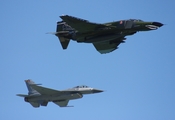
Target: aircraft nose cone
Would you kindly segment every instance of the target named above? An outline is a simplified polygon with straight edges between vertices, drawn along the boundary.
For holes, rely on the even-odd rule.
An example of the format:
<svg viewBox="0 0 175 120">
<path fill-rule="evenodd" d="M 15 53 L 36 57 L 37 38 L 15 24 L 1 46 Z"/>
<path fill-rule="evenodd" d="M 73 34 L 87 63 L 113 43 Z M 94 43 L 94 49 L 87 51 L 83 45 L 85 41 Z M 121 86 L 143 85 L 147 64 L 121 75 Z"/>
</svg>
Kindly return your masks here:
<svg viewBox="0 0 175 120">
<path fill-rule="evenodd" d="M 103 90 L 93 89 L 93 93 L 98 93 L 103 92 Z"/>
<path fill-rule="evenodd" d="M 159 27 L 163 26 L 163 24 L 159 22 L 154 22 L 151 24 Z"/>
</svg>

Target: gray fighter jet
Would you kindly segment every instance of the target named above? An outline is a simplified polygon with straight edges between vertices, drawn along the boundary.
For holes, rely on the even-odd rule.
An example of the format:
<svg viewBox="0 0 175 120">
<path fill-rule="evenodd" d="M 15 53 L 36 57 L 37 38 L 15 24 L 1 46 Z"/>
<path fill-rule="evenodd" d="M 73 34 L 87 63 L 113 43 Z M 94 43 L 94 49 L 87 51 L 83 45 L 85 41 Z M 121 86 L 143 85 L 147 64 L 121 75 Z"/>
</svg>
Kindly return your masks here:
<svg viewBox="0 0 175 120">
<path fill-rule="evenodd" d="M 89 87 L 84 85 L 82 86 L 76 86 L 76 87 L 65 90 L 61 90 L 61 91 L 48 88 L 46 88 L 38 85 L 42 85 L 40 84 L 36 84 L 31 80 L 27 79 L 29 80 L 25 80 L 26 84 L 26 85 L 28 89 L 29 90 L 28 95 L 21 94 L 17 94 L 17 96 L 24 97 L 24 101 L 27 102 L 29 102 L 32 106 L 36 108 L 42 106 L 47 106 L 48 102 L 52 102 L 56 104 L 61 107 L 74 107 L 72 106 L 67 106 L 69 101 L 69 100 L 78 99 L 83 97 L 83 94 L 87 94 L 98 93 L 103 92 L 103 90 L 100 90 Z"/>
</svg>

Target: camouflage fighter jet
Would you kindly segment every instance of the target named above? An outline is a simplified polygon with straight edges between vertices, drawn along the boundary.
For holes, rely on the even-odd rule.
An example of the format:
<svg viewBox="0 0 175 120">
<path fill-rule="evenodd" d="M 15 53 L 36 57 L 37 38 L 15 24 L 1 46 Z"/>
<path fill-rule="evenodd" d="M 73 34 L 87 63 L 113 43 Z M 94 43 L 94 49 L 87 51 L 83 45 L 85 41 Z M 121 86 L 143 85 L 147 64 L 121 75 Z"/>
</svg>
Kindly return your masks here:
<svg viewBox="0 0 175 120">
<path fill-rule="evenodd" d="M 117 49 L 120 43 L 124 43 L 126 39 L 125 36 L 132 35 L 138 32 L 139 31 L 146 31 L 155 30 L 162 26 L 163 26 L 163 24 L 159 22 L 146 22 L 139 19 L 134 19 L 122 20 L 113 22 L 105 23 L 103 24 L 90 22 L 86 20 L 71 16 L 67 15 L 60 16 L 60 18 L 64 21 L 57 22 L 57 25 L 56 32 L 52 33 L 50 33 L 56 35 L 59 39 L 63 49 L 67 49 L 69 43 L 71 39 L 78 42 L 79 43 L 92 43 L 96 49 L 98 51 L 102 54 L 111 52 Z"/>
<path fill-rule="evenodd" d="M 64 90 L 56 90 L 40 86 L 37 86 L 42 84 L 36 84 L 31 80 L 27 79 L 29 80 L 25 80 L 26 84 L 26 85 L 28 89 L 29 90 L 28 95 L 21 94 L 17 94 L 17 96 L 24 97 L 24 101 L 27 102 L 29 102 L 33 107 L 37 108 L 41 106 L 47 106 L 48 102 L 52 102 L 61 107 L 74 107 L 72 106 L 67 106 L 67 105 L 70 99 L 71 100 L 82 98 L 84 94 L 90 94 L 103 92 L 103 90 L 100 90 L 89 87 L 84 85 L 80 86 L 76 86 L 76 87 Z"/>
</svg>

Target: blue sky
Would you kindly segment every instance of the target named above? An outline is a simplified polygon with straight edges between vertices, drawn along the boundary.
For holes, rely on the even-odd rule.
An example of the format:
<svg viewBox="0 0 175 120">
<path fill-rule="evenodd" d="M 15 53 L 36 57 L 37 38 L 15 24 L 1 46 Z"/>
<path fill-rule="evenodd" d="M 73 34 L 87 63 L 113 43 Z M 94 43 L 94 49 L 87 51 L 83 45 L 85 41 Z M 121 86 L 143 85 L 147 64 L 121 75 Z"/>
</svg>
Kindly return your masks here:
<svg viewBox="0 0 175 120">
<path fill-rule="evenodd" d="M 13 1 L 7 0 L 0 2 L 0 12 L 1 16 L 0 23 L 0 53 L 1 57 L 0 62 L 0 70 L 1 110 L 0 119 L 24 119 L 28 120 L 35 119 L 40 119 L 44 120 L 51 119 L 55 120 L 58 119 L 68 120 L 77 119 L 94 120 L 98 119 L 119 120 L 174 120 L 175 118 L 175 34 L 174 13 L 175 1 L 171 0 L 153 0 L 142 1 L 140 0 L 127 0 L 89 1 L 91 2 L 81 0 L 71 1 L 52 0 L 36 1 L 25 1 L 19 0 Z M 103 23 L 107 22 L 133 18 L 140 19 L 147 21 L 157 21 L 167 24 L 159 29 L 154 31 L 144 32 L 139 32 L 132 36 L 127 37 L 126 43 L 120 45 L 118 50 L 108 54 L 102 55 L 96 51 L 92 44 L 78 43 L 71 41 L 67 50 L 63 50 L 56 36 L 45 34 L 46 32 L 55 32 L 56 26 L 56 21 L 62 20 L 58 17 L 63 14 L 66 14 L 82 18 L 94 22 Z M 31 79 L 38 83 L 42 83 L 44 86 L 60 90 L 84 84 L 93 87 L 105 90 L 105 92 L 99 94 L 87 95 L 81 99 L 70 101 L 68 104 L 76 106 L 72 108 L 61 108 L 50 102 L 47 107 L 34 108 L 27 103 L 15 94 L 28 92 L 24 82 L 25 79 Z"/>
</svg>

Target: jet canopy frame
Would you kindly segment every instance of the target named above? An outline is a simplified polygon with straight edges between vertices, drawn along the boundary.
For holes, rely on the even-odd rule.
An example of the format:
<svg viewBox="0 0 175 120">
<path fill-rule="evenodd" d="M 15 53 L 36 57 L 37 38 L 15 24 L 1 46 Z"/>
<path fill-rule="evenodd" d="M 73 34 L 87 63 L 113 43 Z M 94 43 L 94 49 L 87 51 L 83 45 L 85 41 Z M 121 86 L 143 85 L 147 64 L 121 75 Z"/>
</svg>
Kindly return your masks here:
<svg viewBox="0 0 175 120">
<path fill-rule="evenodd" d="M 90 87 L 85 85 L 82 85 L 74 87 L 75 88 L 88 88 Z"/>
</svg>

